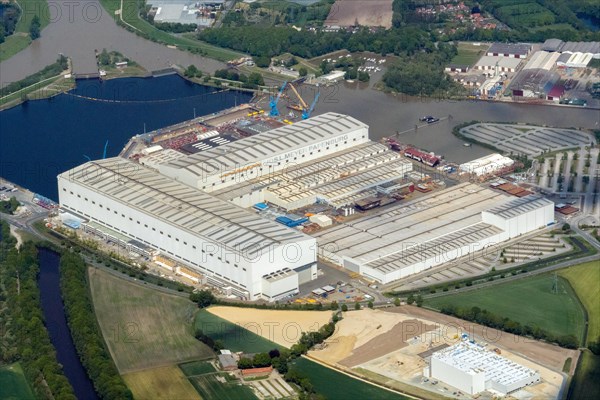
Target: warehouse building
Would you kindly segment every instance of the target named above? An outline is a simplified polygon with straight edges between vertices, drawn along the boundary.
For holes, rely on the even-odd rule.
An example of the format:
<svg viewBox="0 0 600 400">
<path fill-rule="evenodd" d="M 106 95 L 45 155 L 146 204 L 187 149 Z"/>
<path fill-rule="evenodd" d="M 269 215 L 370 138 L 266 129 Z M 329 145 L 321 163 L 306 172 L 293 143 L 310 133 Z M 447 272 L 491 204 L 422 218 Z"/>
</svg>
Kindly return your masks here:
<svg viewBox="0 0 600 400">
<path fill-rule="evenodd" d="M 481 57 L 479 61 L 475 64 L 474 68 L 477 70 L 481 70 L 486 71 L 490 70 L 498 72 L 515 72 L 518 67 L 522 61 L 520 58 L 515 58 L 495 56 L 490 56 L 486 55 L 486 56 Z"/>
<path fill-rule="evenodd" d="M 485 255 L 489 248 L 517 236 L 546 226 L 554 221 L 554 206 L 551 201 L 535 196 L 515 198 L 469 183 L 463 183 L 425 197 L 396 205 L 376 213 L 316 233 L 319 249 L 319 255 L 328 261 L 381 283 L 388 283 L 468 255 L 476 257 Z"/>
<path fill-rule="evenodd" d="M 476 159 L 466 163 L 460 164 L 459 169 L 463 172 L 480 176 L 491 174 L 502 170 L 514 164 L 514 160 L 510 158 L 496 153 L 494 153 L 489 155 Z"/>
<path fill-rule="evenodd" d="M 531 50 L 532 46 L 531 44 L 517 43 L 519 44 L 507 43 L 493 43 L 487 51 L 486 56 L 496 56 L 514 58 L 518 58 L 522 59 L 527 58 Z"/>
<path fill-rule="evenodd" d="M 197 273 L 204 275 L 208 283 L 229 289 L 233 294 L 251 300 L 264 299 L 272 301 L 297 292 L 299 284 L 316 278 L 316 262 L 315 239 L 273 221 L 267 220 L 239 207 L 157 173 L 149 168 L 122 158 L 111 158 L 87 163 L 58 175 L 59 196 L 61 207 L 94 223 L 100 229 L 114 231 L 141 244 L 155 249 L 192 269 L 188 275 L 199 280 Z"/>
<path fill-rule="evenodd" d="M 526 386 L 533 385 L 540 382 L 540 373 L 516 363 L 493 352 L 487 350 L 481 345 L 464 340 L 462 342 L 433 353 L 431 357 L 429 376 L 445 383 L 470 395 L 474 395 L 487 390 L 493 391 L 505 396 Z"/>
</svg>

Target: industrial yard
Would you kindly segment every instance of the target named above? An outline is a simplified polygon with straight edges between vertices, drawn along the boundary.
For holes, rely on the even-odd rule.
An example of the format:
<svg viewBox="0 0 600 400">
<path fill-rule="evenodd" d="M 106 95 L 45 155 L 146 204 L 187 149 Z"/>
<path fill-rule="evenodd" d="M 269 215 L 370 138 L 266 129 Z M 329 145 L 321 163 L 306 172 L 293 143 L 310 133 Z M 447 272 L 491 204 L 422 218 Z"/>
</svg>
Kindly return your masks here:
<svg viewBox="0 0 600 400">
<path fill-rule="evenodd" d="M 575 357 L 575 351 L 562 349 L 539 342 L 530 341 L 526 343 L 511 335 L 411 306 L 403 306 L 382 310 L 364 310 L 345 313 L 343 320 L 338 323 L 339 328 L 323 347 L 308 353 L 311 357 L 344 370 L 349 370 L 378 382 L 425 397 L 440 395 L 457 398 L 471 398 L 470 394 L 462 393 L 450 383 L 423 374 L 430 364 L 432 353 L 463 342 L 464 336 L 478 344 L 486 351 L 536 371 L 541 376 L 541 382 L 523 388 L 510 395 L 515 398 L 527 398 L 542 399 L 557 398 L 565 379 L 561 371 L 564 361 L 569 357 Z M 491 398 L 490 392 L 483 392 L 480 398 Z"/>
</svg>

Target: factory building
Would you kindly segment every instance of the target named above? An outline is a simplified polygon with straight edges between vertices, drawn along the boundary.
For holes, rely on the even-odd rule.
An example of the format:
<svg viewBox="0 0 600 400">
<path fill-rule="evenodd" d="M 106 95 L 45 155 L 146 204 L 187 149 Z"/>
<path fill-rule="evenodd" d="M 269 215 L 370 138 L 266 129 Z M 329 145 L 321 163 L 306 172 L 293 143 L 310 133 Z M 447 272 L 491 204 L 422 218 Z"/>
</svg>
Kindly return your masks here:
<svg viewBox="0 0 600 400">
<path fill-rule="evenodd" d="M 239 207 L 157 173 L 149 168 L 122 158 L 111 158 L 87 163 L 58 175 L 59 199 L 62 208 L 94 223 L 100 230 L 114 233 L 155 249 L 190 268 L 188 276 L 200 280 L 198 273 L 204 275 L 208 283 L 228 289 L 232 294 L 252 300 L 263 299 L 272 301 L 297 292 L 299 284 L 316 278 L 316 243 L 315 239 L 270 220 L 265 219 Z"/>
<path fill-rule="evenodd" d="M 430 195 L 396 205 L 376 213 L 316 233 L 320 256 L 331 262 L 384 284 L 418 273 L 432 267 L 456 260 L 464 256 L 478 257 L 485 255 L 489 248 L 525 233 L 532 232 L 554 222 L 553 205 L 551 201 L 535 196 L 529 196 L 516 199 L 474 184 L 464 183 Z"/>
<path fill-rule="evenodd" d="M 481 57 L 474 67 L 477 70 L 481 70 L 486 71 L 490 70 L 500 72 L 515 72 L 518 67 L 522 61 L 520 58 L 514 58 L 495 56 L 490 56 L 486 55 L 486 56 Z"/>
<path fill-rule="evenodd" d="M 350 116 L 334 113 L 327 113 L 292 125 L 288 125 L 261 133 L 200 152 L 155 165 L 160 173 L 194 188 L 209 192 L 236 185 L 255 178 L 275 175 L 297 164 L 309 162 L 324 156 L 368 142 L 368 126 Z"/>
<path fill-rule="evenodd" d="M 540 382 L 540 373 L 516 363 L 493 352 L 487 350 L 479 344 L 464 340 L 459 343 L 436 352 L 432 354 L 429 369 L 429 377 L 439 380 L 463 392 L 472 395 L 488 390 L 506 395 L 516 391 L 526 386 L 533 385 Z"/>
</svg>

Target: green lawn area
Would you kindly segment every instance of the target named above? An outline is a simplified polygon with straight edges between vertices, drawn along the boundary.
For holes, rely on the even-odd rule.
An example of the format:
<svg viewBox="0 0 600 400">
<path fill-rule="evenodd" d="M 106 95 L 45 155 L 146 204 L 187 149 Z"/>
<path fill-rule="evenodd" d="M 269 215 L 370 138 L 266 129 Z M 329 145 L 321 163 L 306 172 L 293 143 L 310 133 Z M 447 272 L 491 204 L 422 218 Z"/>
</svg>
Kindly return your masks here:
<svg viewBox="0 0 600 400">
<path fill-rule="evenodd" d="M 332 400 L 339 399 L 358 399 L 381 400 L 406 400 L 408 398 L 399 394 L 383 389 L 365 382 L 358 380 L 329 368 L 325 367 L 306 358 L 300 358 L 295 360 L 293 365 L 302 373 L 307 376 L 317 392 L 323 395 L 328 399 Z"/>
<path fill-rule="evenodd" d="M 180 364 L 179 367 L 187 377 L 198 375 L 201 375 L 209 373 L 216 372 L 215 368 L 210 362 L 206 361 L 196 361 L 194 362 Z"/>
<path fill-rule="evenodd" d="M 257 398 L 249 387 L 241 384 L 237 381 L 229 381 L 231 379 L 225 372 L 221 374 L 216 374 L 202 375 L 189 378 L 192 384 L 200 394 L 203 399 L 210 400 L 214 399 L 223 400 L 257 400 Z M 216 378 L 223 377 L 229 382 L 225 383 L 221 382 Z"/>
<path fill-rule="evenodd" d="M 588 333 L 587 337 L 588 341 L 598 341 L 600 337 L 600 301 L 598 297 L 600 292 L 600 263 L 596 262 L 590 262 L 573 266 L 560 271 L 560 275 L 568 280 L 586 309 L 588 314 L 589 323 L 588 328 Z"/>
<path fill-rule="evenodd" d="M 480 57 L 484 55 L 488 45 L 476 46 L 470 43 L 465 43 L 461 42 L 458 46 L 458 54 L 452 59 L 451 63 L 461 65 L 468 65 L 472 66 L 478 61 Z"/>
<path fill-rule="evenodd" d="M 600 398 L 600 381 L 598 378 L 600 375 L 600 356 L 596 356 L 588 350 L 584 350 L 581 354 L 578 366 L 573 377 L 567 398 L 569 399 L 586 400 L 595 400 Z"/>
<path fill-rule="evenodd" d="M 21 365 L 17 363 L 5 366 L 0 366 L 0 399 L 5 400 L 31 400 L 35 399 L 30 387 L 24 375 Z"/>
<path fill-rule="evenodd" d="M 120 373 L 127 372 L 212 357 L 214 352 L 194 337 L 192 326 L 197 309 L 196 305 L 184 297 L 162 293 L 151 287 L 146 287 L 130 282 L 99 269 L 90 269 L 89 275 L 91 292 L 95 310 L 104 338 Z"/>
<path fill-rule="evenodd" d="M 47 0 L 16 0 L 22 10 L 20 18 L 15 28 L 15 32 L 22 32 L 29 33 L 29 29 L 33 18 L 36 15 L 40 18 L 41 30 L 49 24 L 51 14 L 49 9 Z"/>
<path fill-rule="evenodd" d="M 559 289 L 557 294 L 552 292 L 553 274 L 543 274 L 543 275 L 524 278 L 519 280 L 497 285 L 487 288 L 433 298 L 425 300 L 425 305 L 439 309 L 446 305 L 452 305 L 462 308 L 469 308 L 477 306 L 501 317 L 507 317 L 516 322 L 533 327 L 538 327 L 556 336 L 573 334 L 581 341 L 584 330 L 584 316 L 583 311 L 569 284 L 560 277 L 558 279 Z"/>
<path fill-rule="evenodd" d="M 254 353 L 263 352 L 267 352 L 276 348 L 281 349 L 281 346 L 235 324 L 214 315 L 205 310 L 201 310 L 196 314 L 195 323 L 196 329 L 201 328 L 205 334 L 215 340 L 219 340 L 223 341 L 225 348 L 235 352 L 241 351 Z"/>
<path fill-rule="evenodd" d="M 32 42 L 29 36 L 23 34 L 15 33 L 15 34 L 8 36 L 2 44 L 0 44 L 0 62 L 8 59 L 17 53 L 24 49 Z"/>
<path fill-rule="evenodd" d="M 208 57 L 223 61 L 240 58 L 244 54 L 230 50 L 221 48 L 195 39 L 194 34 L 190 35 L 175 36 L 158 29 L 148 22 L 139 17 L 137 1 L 131 0 L 123 1 L 122 17 L 125 22 L 139 31 L 144 37 L 162 44 L 177 46 L 185 50 L 200 50 Z M 109 15 L 113 16 L 116 20 L 120 20 L 120 17 L 114 13 L 120 9 L 121 0 L 100 0 L 100 2 Z"/>
</svg>

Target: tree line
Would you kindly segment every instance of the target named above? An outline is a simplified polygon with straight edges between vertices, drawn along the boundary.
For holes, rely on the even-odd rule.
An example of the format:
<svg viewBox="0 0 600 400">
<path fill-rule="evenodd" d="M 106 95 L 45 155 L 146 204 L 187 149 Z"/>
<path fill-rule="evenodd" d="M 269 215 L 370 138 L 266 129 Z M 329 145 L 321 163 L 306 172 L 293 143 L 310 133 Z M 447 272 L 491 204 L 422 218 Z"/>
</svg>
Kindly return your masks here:
<svg viewBox="0 0 600 400">
<path fill-rule="evenodd" d="M 73 390 L 56 358 L 56 352 L 45 326 L 41 308 L 39 288 L 37 282 L 39 269 L 36 246 L 30 241 L 23 243 L 18 251 L 15 247 L 16 240 L 12 237 L 7 223 L 0 221 L 1 228 L 0 235 L 0 363 L 20 362 L 27 380 L 32 388 L 37 399 L 55 399 L 76 400 Z"/>
<path fill-rule="evenodd" d="M 80 359 L 93 383 L 96 391 L 102 399 L 133 399 L 133 395 L 120 375 L 108 351 L 96 319 L 90 292 L 86 264 L 80 255 L 67 251 L 63 251 L 61 256 L 60 269 L 61 292 L 63 298 L 65 311 L 72 337 Z"/>
<path fill-rule="evenodd" d="M 11 83 L 0 89 L 0 96 L 5 96 L 37 83 L 45 79 L 59 75 L 60 73 L 68 68 L 68 59 L 61 54 L 55 63 L 47 66 L 42 70 L 19 81 Z"/>
<path fill-rule="evenodd" d="M 571 349 L 575 349 L 579 346 L 579 341 L 575 335 L 569 335 L 555 336 L 545 330 L 538 327 L 532 327 L 528 325 L 523 325 L 506 317 L 502 317 L 475 306 L 471 308 L 463 308 L 450 305 L 446 305 L 439 310 L 444 314 L 455 316 L 455 317 L 500 330 L 517 335 L 531 337 L 537 340 L 542 340 L 558 344 L 559 346 Z"/>
<path fill-rule="evenodd" d="M 16 4 L 12 3 L 5 4 L 0 4 L 0 43 L 3 43 L 5 41 L 5 37 L 13 34 L 20 16 L 21 12 L 20 8 Z"/>
</svg>

